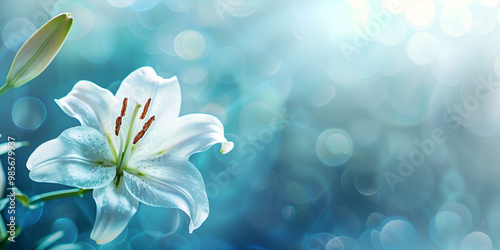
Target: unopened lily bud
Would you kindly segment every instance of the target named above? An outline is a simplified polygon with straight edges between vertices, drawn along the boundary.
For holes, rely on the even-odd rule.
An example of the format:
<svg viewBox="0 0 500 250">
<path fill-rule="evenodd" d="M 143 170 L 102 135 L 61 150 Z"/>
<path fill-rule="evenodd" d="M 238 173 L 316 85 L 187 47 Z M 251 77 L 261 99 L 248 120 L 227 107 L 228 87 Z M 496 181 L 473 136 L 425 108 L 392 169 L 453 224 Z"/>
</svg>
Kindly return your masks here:
<svg viewBox="0 0 500 250">
<path fill-rule="evenodd" d="M 57 54 L 65 41 L 72 26 L 73 19 L 69 13 L 63 13 L 51 19 L 39 29 L 25 42 L 16 55 L 13 62 L 6 80 L 7 85 L 12 88 L 16 88 L 22 85 L 36 77 L 45 70 Z"/>
</svg>

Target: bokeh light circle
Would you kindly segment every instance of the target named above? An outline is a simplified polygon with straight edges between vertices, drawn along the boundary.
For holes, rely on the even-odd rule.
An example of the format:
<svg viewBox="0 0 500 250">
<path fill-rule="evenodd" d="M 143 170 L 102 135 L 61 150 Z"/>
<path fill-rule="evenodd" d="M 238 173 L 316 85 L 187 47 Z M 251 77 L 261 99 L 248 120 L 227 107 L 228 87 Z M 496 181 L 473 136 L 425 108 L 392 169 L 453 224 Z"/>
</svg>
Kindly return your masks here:
<svg viewBox="0 0 500 250">
<path fill-rule="evenodd" d="M 195 4 L 195 1 L 193 0 L 185 0 L 181 1 L 175 0 L 163 0 L 164 4 L 171 10 L 175 12 L 183 12 L 187 11 L 192 8 Z"/>
<path fill-rule="evenodd" d="M 368 217 L 366 220 L 365 228 L 370 229 L 374 228 L 378 228 L 387 218 L 388 217 L 384 215 L 376 212 L 372 212 Z"/>
<path fill-rule="evenodd" d="M 314 235 L 308 242 L 307 245 L 307 250 L 323 249 L 327 246 L 330 241 L 336 238 L 336 236 L 332 234 L 324 232 Z"/>
<path fill-rule="evenodd" d="M 352 155 L 353 151 L 353 143 L 351 138 L 349 134 L 343 130 L 333 128 L 323 131 L 317 139 L 316 147 L 316 151 L 317 155 L 321 161 L 325 164 L 329 166 L 338 166 L 343 164 L 349 160 Z"/>
<path fill-rule="evenodd" d="M 491 240 L 485 233 L 481 232 L 473 232 L 464 237 L 464 238 L 461 243 L 461 245 L 460 250 L 491 250 L 493 249 L 493 245 Z"/>
<path fill-rule="evenodd" d="M 333 238 L 335 239 L 330 240 L 324 249 L 327 250 L 344 250 L 344 246 L 341 240 L 337 237 Z"/>
<path fill-rule="evenodd" d="M 489 34 L 494 29 L 496 22 L 496 12 L 497 10 L 493 8 L 484 7 L 477 5 L 472 5 L 467 9 L 470 11 L 472 18 L 472 26 L 470 30 L 471 34 L 483 36 Z"/>
<path fill-rule="evenodd" d="M 58 240 L 57 239 L 57 243 L 62 244 L 70 244 L 75 242 L 78 236 L 78 229 L 76 225 L 71 219 L 65 218 L 60 218 L 55 221 L 52 225 L 49 231 L 53 233 L 59 231 L 63 231 L 64 235 L 63 237 Z"/>
<path fill-rule="evenodd" d="M 16 221 L 15 219 L 16 227 L 28 227 L 34 224 L 39 221 L 42 215 L 44 209 L 44 205 L 39 205 L 28 207 L 24 206 L 24 205 L 17 201 L 15 203 L 15 208 L 13 209 L 4 209 L 3 212 L 5 218 L 10 218 L 14 213 L 16 216 Z M 11 212 L 9 215 L 9 211 L 11 211 Z"/>
<path fill-rule="evenodd" d="M 352 238 L 345 236 L 340 236 L 331 240 L 327 245 L 325 249 L 326 250 L 363 250 L 362 246 L 355 240 Z"/>
<path fill-rule="evenodd" d="M 157 237 L 153 236 L 150 233 L 144 232 L 137 234 L 131 238 L 129 242 L 130 242 L 131 249 L 134 250 L 150 249 L 156 241 Z"/>
<path fill-rule="evenodd" d="M 454 212 L 448 211 L 443 211 L 437 213 L 431 220 L 429 226 L 429 233 L 434 243 L 443 248 L 457 248 L 460 244 L 462 239 L 465 235 L 467 233 L 468 227 L 466 223 L 462 217 L 458 214 Z"/>
<path fill-rule="evenodd" d="M 39 99 L 35 97 L 27 96 L 28 97 L 23 97 L 16 101 L 12 109 L 12 118 L 15 125 L 23 129 L 30 130 L 34 130 L 40 127 L 44 122 L 47 116 L 47 112 L 45 104 Z"/>
<path fill-rule="evenodd" d="M 404 11 L 406 19 L 410 24 L 418 29 L 422 29 L 427 27 L 431 24 L 435 17 L 436 11 L 436 7 L 433 0 L 421 0 L 417 1 L 407 1 L 404 7 Z"/>
<path fill-rule="evenodd" d="M 93 14 L 88 7 L 84 4 L 77 2 L 69 1 L 62 4 L 58 4 L 56 9 L 55 7 L 52 13 L 53 17 L 59 13 L 66 12 L 72 13 L 71 14 L 76 21 L 74 21 L 71 28 L 71 32 L 69 32 L 68 37 L 69 40 L 77 40 L 81 39 L 87 35 L 92 29 L 94 25 L 95 19 Z"/>
<path fill-rule="evenodd" d="M 484 6 L 489 7 L 496 7 L 499 3 L 500 5 L 500 0 L 479 0 L 478 2 Z"/>
<path fill-rule="evenodd" d="M 260 4 L 261 0 L 221 0 L 219 3 L 223 8 L 228 13 L 233 16 L 240 17 L 248 16 L 254 13 L 258 8 Z"/>
<path fill-rule="evenodd" d="M 446 202 L 446 203 L 440 207 L 439 212 L 446 211 L 448 211 L 453 212 L 457 214 L 461 217 L 465 224 L 465 230 L 468 231 L 472 224 L 472 214 L 469 208 L 463 204 L 459 202 L 455 201 Z"/>
<path fill-rule="evenodd" d="M 440 189 L 442 193 L 446 196 L 448 196 L 465 191 L 466 185 L 462 176 L 458 172 L 454 171 L 449 171 L 451 172 L 446 173 L 442 180 L 440 184 Z"/>
<path fill-rule="evenodd" d="M 406 21 L 403 16 L 399 16 L 393 15 L 395 16 L 392 16 L 390 21 L 388 25 L 383 31 L 381 36 L 380 41 L 381 42 L 387 45 L 396 45 L 401 43 L 406 38 L 408 31 L 408 26 Z"/>
<path fill-rule="evenodd" d="M 127 7 L 133 4 L 139 0 L 107 0 L 109 4 L 113 6 L 118 8 Z"/>
<path fill-rule="evenodd" d="M 434 43 L 437 39 L 431 34 L 427 32 L 420 32 L 413 35 L 408 42 L 407 47 L 407 53 L 410 59 L 415 63 L 421 65 L 426 65 L 431 63 L 435 60 L 435 56 L 433 50 Z"/>
<path fill-rule="evenodd" d="M 481 219 L 481 208 L 478 201 L 469 193 L 463 192 L 461 193 L 453 194 L 446 199 L 445 203 L 441 207 L 439 211 L 451 211 L 461 215 L 464 220 L 469 228 L 476 222 Z"/>
<path fill-rule="evenodd" d="M 157 4 L 159 0 L 138 0 L 131 4 L 132 5 L 127 6 L 127 8 L 135 12 L 143 12 L 148 10 L 152 8 Z"/>
<path fill-rule="evenodd" d="M 470 30 L 472 26 L 472 16 L 470 12 L 466 7 L 460 6 L 449 6 L 451 7 L 446 7 L 441 11 L 440 16 L 440 24 L 443 31 L 452 36 L 462 36 Z"/>
<path fill-rule="evenodd" d="M 405 249 L 405 246 L 414 246 L 417 241 L 417 232 L 413 225 L 407 221 L 399 219 L 395 219 L 387 223 L 382 229 L 380 233 L 380 242 L 384 250 L 392 250 Z"/>
<path fill-rule="evenodd" d="M 370 196 L 375 194 L 379 191 L 383 184 L 383 175 L 382 173 L 378 171 L 366 172 L 362 172 L 358 171 L 355 175 L 354 178 L 355 186 L 357 191 L 361 194 L 366 196 Z"/>
<path fill-rule="evenodd" d="M 194 60 L 199 58 L 203 53 L 205 49 L 205 40 L 203 36 L 199 32 L 191 30 L 183 31 L 176 36 L 174 40 L 174 48 L 177 55 L 181 58 L 185 60 Z"/>
<path fill-rule="evenodd" d="M 156 39 L 157 46 L 159 47 L 162 52 L 170 56 L 177 56 L 177 53 L 174 46 L 174 42 L 176 38 L 176 34 L 172 32 L 168 32 L 162 31 L 164 32 L 158 32 L 155 37 Z"/>
<path fill-rule="evenodd" d="M 147 232 L 157 237 L 161 235 L 173 232 L 179 227 L 180 223 L 180 218 L 178 210 L 158 207 L 146 206 L 141 206 L 138 212 L 142 228 Z"/>
<path fill-rule="evenodd" d="M 31 21 L 26 18 L 17 18 L 10 21 L 3 27 L 2 34 L 2 38 L 3 42 L 7 48 L 16 53 L 22 45 L 37 29 Z"/>
<path fill-rule="evenodd" d="M 310 104 L 315 107 L 322 107 L 326 105 L 331 102 L 335 95 L 336 91 L 334 86 L 328 82 L 321 84 L 319 84 L 309 89 L 310 91 L 308 98 L 310 100 Z"/>
</svg>

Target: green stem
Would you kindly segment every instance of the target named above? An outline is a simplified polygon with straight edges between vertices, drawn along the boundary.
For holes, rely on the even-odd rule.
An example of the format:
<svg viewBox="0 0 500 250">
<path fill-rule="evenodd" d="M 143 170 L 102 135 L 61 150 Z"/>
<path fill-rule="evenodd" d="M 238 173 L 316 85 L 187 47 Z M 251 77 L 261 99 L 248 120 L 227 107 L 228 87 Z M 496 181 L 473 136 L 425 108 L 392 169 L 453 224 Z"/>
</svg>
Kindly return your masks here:
<svg viewBox="0 0 500 250">
<path fill-rule="evenodd" d="M 29 199 L 29 204 L 26 204 L 28 199 L 26 195 L 21 193 L 16 195 L 17 199 L 26 206 L 31 205 L 35 205 L 38 203 L 61 198 L 72 197 L 76 196 L 83 197 L 84 194 L 89 193 L 93 191 L 93 189 L 86 189 L 76 188 L 74 189 L 70 189 L 50 192 L 34 196 Z M 8 235 L 5 239 L 0 239 L 0 250 L 6 249 L 7 244 L 9 244 Z M 16 232 L 15 237 L 19 236 L 22 230 L 22 227 L 16 227 Z M 1 207 L 0 211 L 1 211 L 6 207 Z M 8 197 L 1 200 L 9 199 Z"/>
<path fill-rule="evenodd" d="M 34 204 L 39 202 L 43 202 L 55 199 L 77 196 L 78 196 L 82 197 L 84 194 L 92 192 L 92 189 L 85 189 L 75 188 L 77 189 L 72 189 L 56 191 L 38 195 L 34 196 L 30 199 L 30 204 Z"/>
<path fill-rule="evenodd" d="M 0 96 L 2 95 L 11 88 L 6 82 L 1 88 L 0 86 Z"/>
</svg>

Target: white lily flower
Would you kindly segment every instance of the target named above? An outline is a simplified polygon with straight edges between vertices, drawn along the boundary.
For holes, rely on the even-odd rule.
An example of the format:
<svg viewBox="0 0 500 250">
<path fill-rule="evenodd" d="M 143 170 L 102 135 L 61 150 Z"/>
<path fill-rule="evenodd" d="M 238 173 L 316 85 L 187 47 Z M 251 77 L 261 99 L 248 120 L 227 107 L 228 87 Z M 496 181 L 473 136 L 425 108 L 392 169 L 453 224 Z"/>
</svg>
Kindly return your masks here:
<svg viewBox="0 0 500 250">
<path fill-rule="evenodd" d="M 65 113 L 80 120 L 81 126 L 67 129 L 57 138 L 40 145 L 28 159 L 27 165 L 32 180 L 42 182 L 57 183 L 86 189 L 93 188 L 93 194 L 97 207 L 97 217 L 90 237 L 101 245 L 111 241 L 121 233 L 137 210 L 139 202 L 153 206 L 182 209 L 190 218 L 189 233 L 205 222 L 209 212 L 208 200 L 202 176 L 195 166 L 188 161 L 189 155 L 209 149 L 213 144 L 221 143 L 221 153 L 228 153 L 235 144 L 226 140 L 222 123 L 212 115 L 202 114 L 191 114 L 179 117 L 181 97 L 179 84 L 176 77 L 165 79 L 159 77 L 151 67 L 143 67 L 130 74 L 122 83 L 115 97 L 111 92 L 87 81 L 79 81 L 68 95 L 56 101 Z"/>
</svg>

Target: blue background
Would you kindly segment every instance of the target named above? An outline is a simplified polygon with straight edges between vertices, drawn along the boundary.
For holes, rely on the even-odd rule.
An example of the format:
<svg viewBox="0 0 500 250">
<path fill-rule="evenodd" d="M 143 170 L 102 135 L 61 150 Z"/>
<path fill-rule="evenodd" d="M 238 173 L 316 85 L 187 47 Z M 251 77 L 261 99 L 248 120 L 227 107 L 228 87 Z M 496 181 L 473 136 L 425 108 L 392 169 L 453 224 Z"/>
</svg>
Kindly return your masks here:
<svg viewBox="0 0 500 250">
<path fill-rule="evenodd" d="M 66 116 L 53 101 L 66 95 L 78 80 L 89 80 L 114 92 L 129 73 L 142 66 L 152 66 L 162 77 L 179 76 L 182 94 L 182 114 L 201 112 L 215 115 L 224 123 L 227 138 L 235 143 L 235 149 L 227 155 L 220 155 L 218 146 L 190 158 L 204 176 L 210 203 L 210 216 L 192 235 L 187 233 L 188 217 L 177 210 L 154 208 L 142 204 L 125 231 L 114 241 L 100 247 L 89 238 L 95 217 L 95 204 L 90 195 L 47 202 L 41 209 L 26 211 L 18 204 L 19 223 L 26 226 L 11 248 L 26 249 L 53 232 L 64 229 L 65 235 L 51 246 L 60 247 L 75 243 L 83 249 L 328 249 L 480 249 L 498 249 L 500 245 L 500 174 L 498 146 L 500 142 L 500 9 L 496 0 L 428 1 L 385 0 L 381 1 L 309 1 L 257 0 L 175 1 L 171 0 L 43 1 L 0 1 L 0 26 L 2 42 L 0 53 L 0 79 L 4 79 L 17 50 L 34 31 L 53 16 L 70 11 L 75 22 L 68 39 L 53 63 L 35 80 L 0 97 L 0 141 L 7 142 L 6 135 L 32 144 L 16 151 L 16 185 L 29 196 L 68 187 L 30 181 L 25 163 L 32 151 L 40 144 L 56 137 L 67 128 L 78 125 L 77 120 Z M 1 156 L 5 170 L 7 158 Z"/>
</svg>

